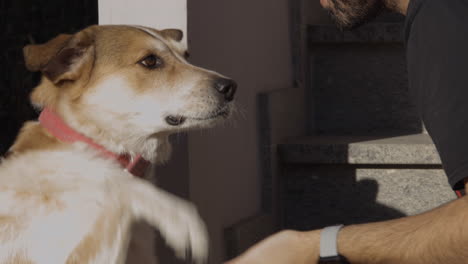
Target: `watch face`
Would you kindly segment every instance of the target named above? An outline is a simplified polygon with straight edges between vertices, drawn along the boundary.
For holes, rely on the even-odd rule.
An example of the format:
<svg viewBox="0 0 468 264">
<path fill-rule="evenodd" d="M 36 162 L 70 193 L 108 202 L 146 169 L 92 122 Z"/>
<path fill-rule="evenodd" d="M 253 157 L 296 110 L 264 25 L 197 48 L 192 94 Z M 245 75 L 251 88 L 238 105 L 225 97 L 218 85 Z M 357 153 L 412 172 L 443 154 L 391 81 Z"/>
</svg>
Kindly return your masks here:
<svg viewBox="0 0 468 264">
<path fill-rule="evenodd" d="M 324 260 L 326 261 L 321 260 L 320 259 L 319 264 L 342 264 L 346 262 L 342 262 L 341 260 Z"/>
<path fill-rule="evenodd" d="M 340 255 L 337 256 L 329 257 L 322 258 L 324 257 L 322 257 L 320 258 L 318 263 L 321 264 L 349 264 L 349 262 L 345 258 Z"/>
</svg>

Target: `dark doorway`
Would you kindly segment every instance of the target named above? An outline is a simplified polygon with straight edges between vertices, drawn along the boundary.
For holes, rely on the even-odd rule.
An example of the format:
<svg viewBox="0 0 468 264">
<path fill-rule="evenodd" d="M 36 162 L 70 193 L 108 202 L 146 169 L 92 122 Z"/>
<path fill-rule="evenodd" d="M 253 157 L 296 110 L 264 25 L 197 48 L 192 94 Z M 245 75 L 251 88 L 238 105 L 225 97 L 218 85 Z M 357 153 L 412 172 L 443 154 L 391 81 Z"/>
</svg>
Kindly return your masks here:
<svg viewBox="0 0 468 264">
<path fill-rule="evenodd" d="M 73 33 L 89 25 L 98 23 L 98 5 L 97 0 L 83 0 L 77 1 L 65 0 L 50 0 L 46 1 L 34 0 L 0 0 L 0 30 L 1 34 L 0 49 L 0 100 L 0 155 L 4 153 L 10 146 L 24 121 L 37 118 L 37 114 L 29 103 L 28 96 L 33 87 L 39 82 L 40 74 L 28 72 L 24 66 L 22 52 L 22 48 L 31 42 L 42 43 L 61 33 Z"/>
</svg>

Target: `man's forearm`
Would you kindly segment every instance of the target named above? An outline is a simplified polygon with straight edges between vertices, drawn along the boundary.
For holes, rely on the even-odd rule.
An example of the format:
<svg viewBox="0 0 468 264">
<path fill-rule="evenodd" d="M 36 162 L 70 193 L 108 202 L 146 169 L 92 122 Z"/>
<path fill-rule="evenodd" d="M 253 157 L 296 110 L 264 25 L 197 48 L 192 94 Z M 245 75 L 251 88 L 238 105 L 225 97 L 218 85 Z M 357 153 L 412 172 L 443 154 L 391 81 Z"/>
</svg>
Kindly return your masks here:
<svg viewBox="0 0 468 264">
<path fill-rule="evenodd" d="M 360 263 L 365 264 L 369 263 L 376 264 L 386 263 L 409 264 L 436 264 L 468 263 L 468 197 L 465 197 L 423 214 L 389 221 L 367 224 L 347 226 L 340 232 L 338 242 L 339 252 L 348 258 L 351 263 L 355 264 Z M 316 236 L 316 231 L 312 231 L 311 235 Z"/>
</svg>

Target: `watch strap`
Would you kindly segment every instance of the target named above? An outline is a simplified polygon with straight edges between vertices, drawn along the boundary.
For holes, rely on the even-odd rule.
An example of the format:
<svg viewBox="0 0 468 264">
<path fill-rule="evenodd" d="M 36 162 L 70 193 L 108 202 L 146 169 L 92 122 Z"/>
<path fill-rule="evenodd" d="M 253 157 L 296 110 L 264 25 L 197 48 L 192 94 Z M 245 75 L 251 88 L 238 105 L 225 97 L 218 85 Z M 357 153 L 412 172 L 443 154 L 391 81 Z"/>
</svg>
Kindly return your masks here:
<svg viewBox="0 0 468 264">
<path fill-rule="evenodd" d="M 339 255 L 337 247 L 337 240 L 338 234 L 341 229 L 344 225 L 337 225 L 331 226 L 325 228 L 321 231 L 320 240 L 320 258 L 319 263 L 328 263 L 330 264 L 335 263 L 339 264 L 340 263 L 349 263 L 344 256 Z"/>
</svg>

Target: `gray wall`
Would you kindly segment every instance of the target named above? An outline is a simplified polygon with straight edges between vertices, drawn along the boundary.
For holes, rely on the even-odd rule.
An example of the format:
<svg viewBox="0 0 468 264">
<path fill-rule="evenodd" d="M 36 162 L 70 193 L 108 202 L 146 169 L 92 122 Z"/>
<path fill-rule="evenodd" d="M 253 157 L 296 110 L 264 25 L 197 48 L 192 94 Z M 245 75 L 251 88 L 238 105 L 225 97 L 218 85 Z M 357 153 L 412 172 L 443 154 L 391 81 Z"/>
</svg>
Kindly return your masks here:
<svg viewBox="0 0 468 264">
<path fill-rule="evenodd" d="M 306 23 L 313 24 L 330 24 L 333 22 L 329 18 L 326 12 L 321 6 L 319 0 L 303 0 L 304 13 L 304 20 Z"/>
<path fill-rule="evenodd" d="M 224 228 L 244 218 L 254 215 L 260 208 L 260 168 L 257 130 L 259 121 L 256 116 L 256 96 L 259 92 L 290 87 L 292 82 L 289 30 L 288 0 L 235 0 L 198 0 L 188 2 L 188 21 L 189 43 L 192 56 L 191 61 L 198 65 L 213 69 L 235 79 L 239 85 L 237 100 L 239 111 L 232 122 L 211 130 L 191 133 L 188 140 L 190 176 L 190 197 L 199 207 L 201 214 L 208 223 L 212 244 L 212 254 L 211 263 L 220 263 L 224 256 L 222 233 Z"/>
</svg>

